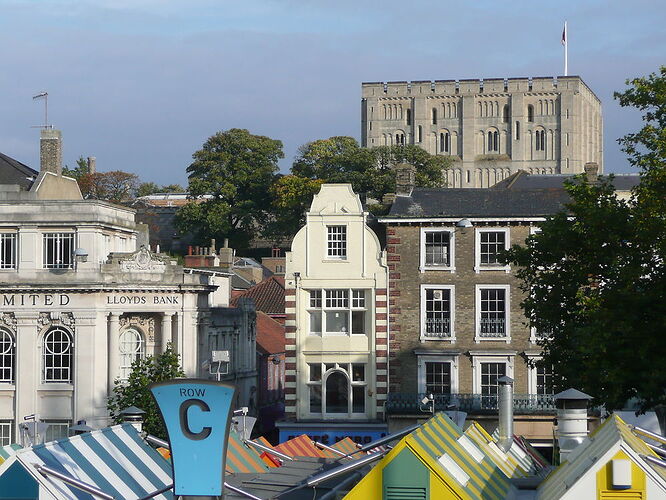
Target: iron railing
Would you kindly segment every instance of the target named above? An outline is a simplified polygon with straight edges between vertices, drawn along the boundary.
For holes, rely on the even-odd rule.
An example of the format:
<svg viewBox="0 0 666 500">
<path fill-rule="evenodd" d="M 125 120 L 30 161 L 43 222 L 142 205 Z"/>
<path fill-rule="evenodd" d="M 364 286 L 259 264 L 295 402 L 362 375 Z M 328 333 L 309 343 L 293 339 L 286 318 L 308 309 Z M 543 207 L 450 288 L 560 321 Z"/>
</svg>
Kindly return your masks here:
<svg viewBox="0 0 666 500">
<path fill-rule="evenodd" d="M 425 322 L 426 326 L 425 331 L 423 337 L 441 338 L 446 338 L 451 336 L 450 319 L 448 318 L 426 318 Z"/>
<path fill-rule="evenodd" d="M 434 394 L 435 404 L 435 411 L 454 409 L 472 414 L 485 413 L 490 415 L 498 412 L 498 396 L 482 394 Z M 555 414 L 555 406 L 552 394 L 513 394 L 513 401 L 514 414 Z M 429 409 L 429 405 L 423 405 L 422 401 L 427 393 L 402 393 L 392 392 L 387 395 L 386 412 L 390 414 L 420 414 Z"/>
<path fill-rule="evenodd" d="M 506 318 L 480 318 L 480 337 L 502 338 L 506 336 Z"/>
</svg>

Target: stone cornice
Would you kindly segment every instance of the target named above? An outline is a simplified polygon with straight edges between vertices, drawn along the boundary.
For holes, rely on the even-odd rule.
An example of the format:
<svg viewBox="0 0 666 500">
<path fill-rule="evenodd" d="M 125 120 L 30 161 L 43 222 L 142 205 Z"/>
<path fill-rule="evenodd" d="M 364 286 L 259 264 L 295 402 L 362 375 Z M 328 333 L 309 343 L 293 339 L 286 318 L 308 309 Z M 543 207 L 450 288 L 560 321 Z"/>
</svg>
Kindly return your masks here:
<svg viewBox="0 0 666 500">
<path fill-rule="evenodd" d="M 93 284 L 69 285 L 57 285 L 47 284 L 41 285 L 15 284 L 0 285 L 0 294 L 7 293 L 78 293 L 83 294 L 90 293 L 119 292 L 150 293 L 209 293 L 214 291 L 218 287 L 215 285 L 156 285 L 152 284 L 138 285 L 103 284 L 97 283 Z"/>
</svg>

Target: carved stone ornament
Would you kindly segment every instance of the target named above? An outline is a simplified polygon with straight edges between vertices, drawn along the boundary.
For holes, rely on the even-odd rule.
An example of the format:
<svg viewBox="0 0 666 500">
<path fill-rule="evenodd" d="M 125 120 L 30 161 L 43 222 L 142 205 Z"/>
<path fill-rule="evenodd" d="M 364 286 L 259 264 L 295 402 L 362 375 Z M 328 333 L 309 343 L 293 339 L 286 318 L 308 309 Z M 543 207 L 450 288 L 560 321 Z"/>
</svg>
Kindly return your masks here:
<svg viewBox="0 0 666 500">
<path fill-rule="evenodd" d="M 154 342 L 155 336 L 155 321 L 154 317 L 150 316 L 144 316 L 134 315 L 132 316 L 121 316 L 119 320 L 119 324 L 121 328 L 129 326 L 138 326 L 146 333 L 148 342 Z"/>
<path fill-rule="evenodd" d="M 75 325 L 75 318 L 71 312 L 40 312 L 37 322 L 40 327 L 61 325 L 73 329 Z"/>
<path fill-rule="evenodd" d="M 12 331 L 12 332 L 16 333 L 17 320 L 14 313 L 0 313 L 0 325 L 5 327 Z"/>
<path fill-rule="evenodd" d="M 125 258 L 121 259 L 119 262 L 122 272 L 138 272 L 163 273 L 166 268 L 166 262 L 158 256 L 145 247 L 143 245 L 138 251 Z"/>
</svg>

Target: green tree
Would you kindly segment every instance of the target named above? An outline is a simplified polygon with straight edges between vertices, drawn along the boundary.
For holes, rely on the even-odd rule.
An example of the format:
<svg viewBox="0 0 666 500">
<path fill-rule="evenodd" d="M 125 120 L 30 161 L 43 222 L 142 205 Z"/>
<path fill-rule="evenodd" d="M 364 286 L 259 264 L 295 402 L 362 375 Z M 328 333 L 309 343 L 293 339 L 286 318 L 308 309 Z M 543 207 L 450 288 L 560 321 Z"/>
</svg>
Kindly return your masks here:
<svg viewBox="0 0 666 500">
<path fill-rule="evenodd" d="M 610 410 L 623 407 L 628 399 L 635 398 L 643 410 L 666 403 L 666 372 L 663 368 L 666 346 L 662 339 L 663 323 L 666 313 L 666 271 L 664 242 L 666 238 L 666 186 L 664 179 L 666 168 L 666 71 L 663 67 L 660 74 L 626 82 L 631 87 L 616 95 L 622 106 L 634 106 L 644 111 L 644 126 L 638 133 L 625 136 L 620 141 L 632 164 L 640 168 L 640 183 L 629 200 L 619 198 L 613 189 L 612 178 L 589 183 L 583 175 L 566 184 L 571 200 L 566 210 L 544 221 L 540 233 L 528 238 L 525 246 L 515 246 L 508 252 L 507 261 L 520 267 L 517 273 L 526 297 L 521 305 L 532 326 L 546 334 L 539 342 L 543 350 L 544 364 L 554 367 L 554 381 L 557 388 L 575 387 L 588 393 Z"/>
<path fill-rule="evenodd" d="M 270 201 L 269 191 L 278 170 L 278 160 L 284 157 L 281 141 L 255 135 L 244 129 L 232 129 L 212 135 L 204 144 L 202 148 L 193 154 L 194 161 L 187 169 L 189 176 L 189 196 L 194 201 L 179 209 L 176 217 L 179 228 L 182 232 L 191 232 L 201 242 L 206 242 L 213 238 L 222 239 L 228 236 L 235 248 L 246 248 L 249 242 L 268 220 L 270 211 Z M 212 198 L 203 198 L 208 194 Z"/>
<path fill-rule="evenodd" d="M 150 384 L 169 380 L 186 376 L 179 364 L 179 355 L 175 353 L 170 342 L 164 353 L 136 360 L 132 365 L 132 370 L 126 382 L 116 380 L 112 395 L 108 399 L 107 406 L 111 417 L 116 424 L 122 422 L 121 411 L 131 406 L 135 406 L 145 411 L 143 428 L 148 433 L 163 439 L 167 439 L 167 433 L 158 408 L 148 388 Z"/>
<path fill-rule="evenodd" d="M 76 161 L 77 166 L 71 170 L 66 164 L 61 173 L 65 176 L 74 178 L 78 181 L 82 177 L 87 174 L 89 174 L 89 169 L 87 161 L 82 155 Z"/>
<path fill-rule="evenodd" d="M 271 194 L 273 210 L 273 215 L 266 228 L 264 235 L 278 245 L 282 244 L 284 240 L 294 235 L 305 222 L 305 214 L 308 210 L 314 196 L 319 190 L 324 181 L 319 179 L 311 179 L 294 175 L 286 175 L 278 178 L 271 187 Z"/>
<path fill-rule="evenodd" d="M 136 194 L 137 197 L 142 197 L 161 192 L 160 186 L 153 182 L 146 182 L 139 184 Z"/>
</svg>

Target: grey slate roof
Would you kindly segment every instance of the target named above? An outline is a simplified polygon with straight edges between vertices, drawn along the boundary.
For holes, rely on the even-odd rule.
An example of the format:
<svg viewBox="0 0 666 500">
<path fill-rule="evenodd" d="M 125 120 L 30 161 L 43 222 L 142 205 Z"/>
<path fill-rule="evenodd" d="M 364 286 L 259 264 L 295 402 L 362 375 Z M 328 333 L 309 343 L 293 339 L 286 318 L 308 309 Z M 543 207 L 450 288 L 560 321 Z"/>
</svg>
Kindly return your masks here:
<svg viewBox="0 0 666 500">
<path fill-rule="evenodd" d="M 559 174 L 535 175 L 521 170 L 492 186 L 492 189 L 509 189 L 513 190 L 536 189 L 559 189 L 564 187 L 564 181 L 575 176 L 568 174 Z M 640 178 L 638 174 L 613 174 L 613 185 L 618 190 L 629 190 L 636 186 L 639 182 Z"/>
<path fill-rule="evenodd" d="M 458 217 L 462 218 L 479 217 L 537 217 L 551 215 L 563 209 L 565 204 L 569 201 L 569 197 L 563 189 L 526 189 L 522 190 L 471 188 L 463 188 L 453 189 L 447 188 L 437 189 L 415 188 L 410 196 L 397 196 L 386 219 L 399 218 L 441 218 Z"/>
<path fill-rule="evenodd" d="M 0 153 L 0 184 L 20 185 L 23 190 L 29 190 L 39 173 L 26 165 L 4 154 Z"/>
</svg>

